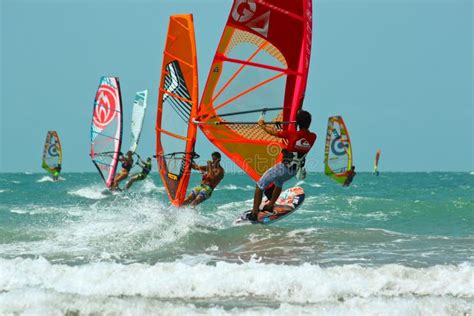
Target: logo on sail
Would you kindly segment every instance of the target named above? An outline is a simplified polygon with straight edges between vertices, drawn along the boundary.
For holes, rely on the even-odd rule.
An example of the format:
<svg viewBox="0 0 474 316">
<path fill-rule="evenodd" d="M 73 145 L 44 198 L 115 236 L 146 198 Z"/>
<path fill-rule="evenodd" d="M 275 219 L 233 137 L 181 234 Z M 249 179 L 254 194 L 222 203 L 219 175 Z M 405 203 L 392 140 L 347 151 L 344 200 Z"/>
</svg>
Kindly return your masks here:
<svg viewBox="0 0 474 316">
<path fill-rule="evenodd" d="M 256 9 L 256 5 L 255 0 L 237 0 L 231 14 L 233 18 L 236 22 L 244 23 L 248 21 L 252 18 L 255 13 Z"/>
<path fill-rule="evenodd" d="M 255 0 L 237 0 L 233 9 L 231 15 L 234 20 L 239 23 L 245 23 L 246 26 L 265 37 L 267 37 L 268 33 L 270 16 L 270 10 L 254 18 L 256 13 L 257 7 Z"/>
<path fill-rule="evenodd" d="M 115 90 L 111 86 L 105 85 L 101 85 L 97 94 L 96 99 L 97 104 L 94 111 L 93 118 L 94 125 L 102 129 L 106 127 L 113 119 L 115 117 L 116 107 L 117 102 Z"/>
<path fill-rule="evenodd" d="M 295 144 L 295 147 L 299 149 L 307 149 L 311 148 L 311 144 L 304 138 L 297 140 Z"/>
<path fill-rule="evenodd" d="M 345 155 L 347 152 L 348 144 L 344 144 L 342 139 L 341 136 L 337 136 L 339 137 L 334 138 L 332 142 L 331 143 L 331 151 L 332 151 L 334 155 L 339 156 Z"/>
<path fill-rule="evenodd" d="M 59 155 L 57 148 L 57 144 L 55 143 L 52 144 L 51 143 L 48 149 L 48 151 L 49 155 L 55 157 Z"/>
</svg>

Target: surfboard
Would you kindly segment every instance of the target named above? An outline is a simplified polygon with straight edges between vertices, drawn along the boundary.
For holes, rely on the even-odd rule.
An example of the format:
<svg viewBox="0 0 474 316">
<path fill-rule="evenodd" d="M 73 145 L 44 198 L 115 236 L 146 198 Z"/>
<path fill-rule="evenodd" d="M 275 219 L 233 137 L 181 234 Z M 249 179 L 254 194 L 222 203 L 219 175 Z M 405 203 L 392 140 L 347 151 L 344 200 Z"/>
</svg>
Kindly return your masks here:
<svg viewBox="0 0 474 316">
<path fill-rule="evenodd" d="M 252 221 L 247 219 L 247 215 L 251 212 L 250 210 L 243 213 L 241 215 L 234 223 L 239 225 L 242 224 L 270 224 L 283 218 L 291 214 L 297 210 L 302 204 L 305 198 L 305 194 L 303 188 L 299 187 L 293 187 L 288 189 L 281 193 L 279 197 L 274 206 L 273 212 L 260 212 L 259 216 L 257 221 Z M 262 209 L 270 201 L 265 196 L 259 209 Z"/>
</svg>

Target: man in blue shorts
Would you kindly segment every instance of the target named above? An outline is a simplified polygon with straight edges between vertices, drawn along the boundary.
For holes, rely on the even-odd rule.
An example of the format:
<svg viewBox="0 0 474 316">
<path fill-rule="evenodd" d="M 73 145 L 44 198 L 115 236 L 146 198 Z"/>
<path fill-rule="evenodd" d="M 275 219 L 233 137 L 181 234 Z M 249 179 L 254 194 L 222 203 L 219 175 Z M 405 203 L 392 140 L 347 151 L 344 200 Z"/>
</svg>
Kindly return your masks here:
<svg viewBox="0 0 474 316">
<path fill-rule="evenodd" d="M 263 196 L 264 190 L 274 185 L 273 191 L 269 202 L 264 209 L 267 211 L 273 211 L 273 207 L 281 192 L 284 183 L 296 175 L 298 169 L 304 166 L 306 154 L 308 153 L 315 142 L 317 137 L 315 133 L 310 132 L 309 129 L 311 122 L 311 114 L 306 111 L 300 111 L 297 115 L 296 123 L 298 128 L 298 131 L 277 131 L 271 126 L 267 126 L 262 119 L 258 123 L 264 131 L 273 136 L 286 139 L 288 144 L 282 151 L 282 161 L 271 168 L 264 173 L 257 183 L 254 197 L 254 201 L 252 211 L 248 216 L 248 220 L 257 220 L 260 206 Z"/>
</svg>

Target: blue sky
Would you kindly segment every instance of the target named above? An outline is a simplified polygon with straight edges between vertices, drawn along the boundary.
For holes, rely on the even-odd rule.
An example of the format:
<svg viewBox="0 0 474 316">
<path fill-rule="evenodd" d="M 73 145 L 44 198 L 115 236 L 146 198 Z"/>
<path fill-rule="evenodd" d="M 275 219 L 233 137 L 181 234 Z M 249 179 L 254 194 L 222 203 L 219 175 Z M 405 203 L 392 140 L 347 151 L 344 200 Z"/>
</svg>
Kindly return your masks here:
<svg viewBox="0 0 474 316">
<path fill-rule="evenodd" d="M 316 163 L 315 171 L 322 171 L 325 132 L 328 116 L 340 114 L 344 117 L 352 139 L 355 163 L 359 170 L 371 170 L 376 149 L 382 149 L 380 171 L 474 171 L 473 82 L 472 1 L 367 1 L 347 0 L 343 1 L 314 1 L 313 46 L 309 78 L 304 107 L 313 114 L 313 129 L 318 135 L 318 141 L 309 158 Z M 149 89 L 148 111 L 139 149 L 143 156 L 155 153 L 155 126 L 157 95 L 164 42 L 170 14 L 194 13 L 199 67 L 200 93 L 204 87 L 211 62 L 232 4 L 231 0 L 174 0 L 84 1 L 1 0 L 1 86 L 0 121 L 0 172 L 41 171 L 41 158 L 44 139 L 48 130 L 58 130 L 64 152 L 63 172 L 96 171 L 89 158 L 89 134 L 93 100 L 101 75 L 112 75 L 120 77 L 124 107 L 124 144 L 128 147 L 130 130 L 128 124 L 135 91 Z M 204 157 L 215 149 L 199 131 L 197 150 Z"/>
</svg>

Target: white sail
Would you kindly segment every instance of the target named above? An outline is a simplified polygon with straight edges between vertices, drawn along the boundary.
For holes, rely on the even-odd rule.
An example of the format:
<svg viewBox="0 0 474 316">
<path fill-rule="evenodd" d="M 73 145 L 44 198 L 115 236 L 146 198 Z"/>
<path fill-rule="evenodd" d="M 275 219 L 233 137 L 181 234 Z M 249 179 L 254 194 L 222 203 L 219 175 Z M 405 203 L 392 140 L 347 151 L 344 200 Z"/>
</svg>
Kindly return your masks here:
<svg viewBox="0 0 474 316">
<path fill-rule="evenodd" d="M 135 152 L 137 148 L 141 132 L 143 125 L 145 113 L 146 112 L 147 90 L 137 92 L 135 98 L 133 108 L 132 118 L 131 125 L 131 131 L 132 135 L 131 140 L 130 151 Z"/>
<path fill-rule="evenodd" d="M 108 189 L 112 186 L 119 161 L 118 160 L 122 142 L 122 104 L 119 80 L 117 77 L 102 77 L 95 97 L 91 127 L 91 145 L 90 156 L 94 164 L 97 168 Z"/>
</svg>

